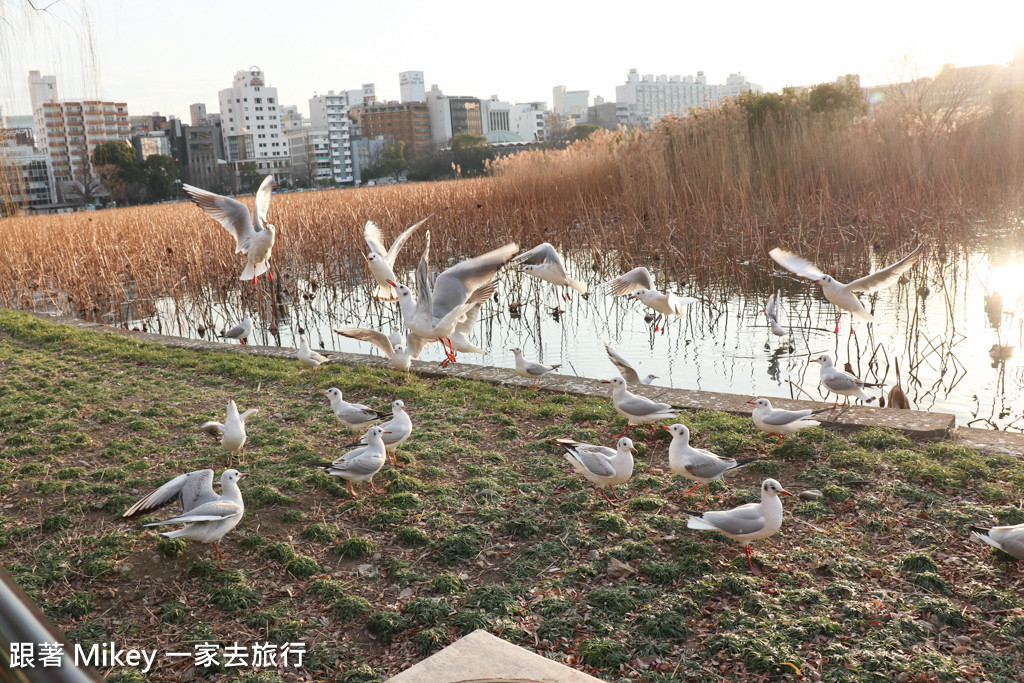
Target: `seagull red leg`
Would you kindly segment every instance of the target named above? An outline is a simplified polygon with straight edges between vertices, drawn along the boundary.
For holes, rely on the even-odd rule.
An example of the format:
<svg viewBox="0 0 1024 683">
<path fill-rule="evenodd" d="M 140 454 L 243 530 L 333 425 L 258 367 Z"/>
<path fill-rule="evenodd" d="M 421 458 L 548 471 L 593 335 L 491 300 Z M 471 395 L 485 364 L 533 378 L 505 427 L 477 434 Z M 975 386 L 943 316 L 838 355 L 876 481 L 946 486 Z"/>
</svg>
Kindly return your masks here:
<svg viewBox="0 0 1024 683">
<path fill-rule="evenodd" d="M 621 433 L 615 437 L 617 439 L 622 437 L 628 430 L 631 426 L 631 425 L 627 420 L 627 423 L 625 427 Z"/>
</svg>

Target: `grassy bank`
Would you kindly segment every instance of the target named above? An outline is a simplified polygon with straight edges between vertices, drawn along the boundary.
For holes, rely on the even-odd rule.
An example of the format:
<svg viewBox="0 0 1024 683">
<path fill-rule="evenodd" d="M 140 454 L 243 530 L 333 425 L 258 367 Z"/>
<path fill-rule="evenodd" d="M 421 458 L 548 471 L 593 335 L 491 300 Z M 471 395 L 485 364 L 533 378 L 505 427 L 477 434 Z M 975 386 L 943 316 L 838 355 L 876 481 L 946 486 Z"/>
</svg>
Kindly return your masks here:
<svg viewBox="0 0 1024 683">
<path fill-rule="evenodd" d="M 776 447 L 743 419 L 709 412 L 684 415 L 697 443 L 729 456 L 766 448 L 767 456 L 713 488 L 709 507 L 720 508 L 754 500 L 761 479 L 772 475 L 792 491 L 818 487 L 826 497 L 817 503 L 787 500 L 783 532 L 753 549 L 766 575 L 751 576 L 739 546 L 711 533 L 688 531 L 679 508 L 701 508 L 699 494 L 683 497 L 667 469 L 667 434 L 638 434 L 636 476 L 613 507 L 576 476 L 546 440 L 559 435 L 607 443 L 622 425 L 606 398 L 541 393 L 453 379 L 429 380 L 366 367 L 326 367 L 314 373 L 293 362 L 234 354 L 170 350 L 119 336 L 75 330 L 0 310 L 0 561 L 75 643 L 109 642 L 173 653 L 205 640 L 227 644 L 307 642 L 306 670 L 259 674 L 243 669 L 249 680 L 381 681 L 477 627 L 610 681 L 825 680 L 1016 680 L 1024 661 L 1024 582 L 1018 567 L 966 538 L 970 523 L 1020 523 L 1024 464 L 1009 456 L 981 455 L 952 443 L 914 444 L 897 434 L 872 429 L 847 438 L 818 428 Z M 224 451 L 196 428 L 203 420 L 221 419 L 228 396 L 260 413 L 249 420 L 244 520 L 222 543 L 229 572 L 216 572 L 209 546 L 160 541 L 153 530 L 117 521 L 121 511 L 156 485 L 180 472 L 225 466 Z M 403 398 L 415 424 L 414 437 L 399 451 L 400 469 L 386 468 L 375 480 L 387 493 L 355 499 L 313 464 L 339 455 L 348 438 L 319 392 L 331 386 L 375 406 Z M 161 660 L 146 680 L 178 680 L 182 668 Z M 110 672 L 114 680 L 145 680 L 132 668 Z M 214 669 L 199 676 L 239 679 L 239 670 Z"/>
</svg>

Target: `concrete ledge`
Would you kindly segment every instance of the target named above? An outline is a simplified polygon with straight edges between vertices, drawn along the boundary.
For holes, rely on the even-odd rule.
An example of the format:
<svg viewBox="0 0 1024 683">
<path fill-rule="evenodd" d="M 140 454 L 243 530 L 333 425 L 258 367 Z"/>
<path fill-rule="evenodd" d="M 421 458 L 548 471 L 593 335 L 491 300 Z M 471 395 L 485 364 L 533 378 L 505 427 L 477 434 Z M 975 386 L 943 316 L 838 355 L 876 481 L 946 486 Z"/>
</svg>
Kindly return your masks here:
<svg viewBox="0 0 1024 683">
<path fill-rule="evenodd" d="M 478 629 L 401 673 L 388 679 L 386 683 L 488 683 L 500 681 L 511 683 L 601 683 L 598 679 L 509 643 L 483 630 Z"/>
<path fill-rule="evenodd" d="M 888 409 L 865 406 L 852 406 L 816 416 L 826 427 L 843 430 L 853 430 L 872 427 L 887 427 L 900 431 L 912 438 L 935 440 L 954 436 L 955 416 L 945 413 Z M 269 347 L 201 340 L 139 332 L 84 321 L 76 318 L 32 313 L 38 319 L 79 328 L 115 333 L 168 347 L 202 351 L 223 351 L 289 359 L 295 358 L 295 348 Z M 751 411 L 748 403 L 754 396 L 650 386 L 630 389 L 635 393 L 657 400 L 692 409 L 721 411 L 739 415 L 749 415 Z M 413 361 L 411 370 L 422 376 L 436 378 L 457 377 L 505 385 L 529 387 L 532 381 L 520 377 L 511 369 L 461 363 L 442 369 L 436 362 Z M 982 450 L 1024 455 L 1024 434 L 977 429 L 959 429 L 955 434 L 962 442 Z M 549 374 L 541 382 L 541 391 L 586 395 L 610 396 L 609 387 L 595 379 Z M 351 365 L 363 364 L 378 367 L 389 367 L 388 361 L 382 357 L 340 352 L 324 352 L 336 362 Z M 826 403 L 770 397 L 774 406 L 789 409 L 820 408 L 827 407 Z"/>
</svg>

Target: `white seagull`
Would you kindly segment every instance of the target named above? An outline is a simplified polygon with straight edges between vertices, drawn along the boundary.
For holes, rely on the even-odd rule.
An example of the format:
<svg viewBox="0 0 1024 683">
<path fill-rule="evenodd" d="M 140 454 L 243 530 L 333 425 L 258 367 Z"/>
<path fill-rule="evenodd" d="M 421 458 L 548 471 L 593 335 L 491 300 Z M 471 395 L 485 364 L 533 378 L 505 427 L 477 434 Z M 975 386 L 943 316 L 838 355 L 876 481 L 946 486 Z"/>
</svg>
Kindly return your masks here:
<svg viewBox="0 0 1024 683">
<path fill-rule="evenodd" d="M 775 479 L 766 479 L 761 486 L 761 503 L 749 503 L 727 511 L 711 511 L 702 513 L 688 512 L 687 527 L 692 529 L 716 531 L 733 540 L 744 544 L 749 566 L 752 572 L 758 573 L 751 561 L 749 542 L 767 538 L 780 530 L 783 516 L 783 508 L 778 495 L 793 495 L 787 491 Z"/>
<path fill-rule="evenodd" d="M 357 403 L 351 403 L 343 400 L 342 393 L 339 388 L 333 387 L 322 393 L 330 400 L 333 412 L 341 423 L 353 430 L 357 430 L 370 426 L 392 416 L 386 413 L 381 413 L 365 405 Z"/>
<path fill-rule="evenodd" d="M 385 448 L 385 453 L 396 467 L 398 466 L 396 452 L 397 448 L 411 437 L 413 424 L 403 401 L 399 399 L 392 402 L 392 419 L 379 425 L 384 432 L 382 438 Z M 364 434 L 356 443 L 363 445 L 368 445 L 368 436 Z"/>
<path fill-rule="evenodd" d="M 316 351 L 311 349 L 308 344 L 305 335 L 301 335 L 299 339 L 299 347 L 297 350 L 297 358 L 302 365 L 309 368 L 316 368 L 325 363 L 330 363 L 330 359 Z"/>
<path fill-rule="evenodd" d="M 605 284 L 608 292 L 614 296 L 628 295 L 628 298 L 640 300 L 643 304 L 659 313 L 659 317 L 655 321 L 654 331 L 658 332 L 658 325 L 663 317 L 667 321 L 667 315 L 683 316 L 687 305 L 700 301 L 696 298 L 679 296 L 673 293 L 663 293 L 656 290 L 652 276 L 646 268 L 641 266 L 629 271 Z M 666 328 L 663 324 L 662 333 L 664 334 Z"/>
<path fill-rule="evenodd" d="M 259 409 L 249 409 L 240 415 L 234 399 L 229 397 L 225 422 L 207 421 L 200 426 L 201 430 L 220 440 L 221 445 L 229 454 L 228 466 L 231 466 L 234 455 L 238 454 L 240 463 L 244 461 L 244 446 L 247 438 L 246 429 L 246 422 L 248 418 L 257 413 Z"/>
<path fill-rule="evenodd" d="M 598 490 L 608 502 L 612 502 L 604 491 L 604 487 L 609 487 L 613 495 L 618 498 L 613 485 L 627 483 L 632 475 L 634 465 L 633 454 L 636 450 L 631 439 L 623 437 L 618 440 L 616 449 L 580 442 L 566 438 L 553 439 L 553 443 L 565 449 L 564 456 L 576 471 L 596 486 Z"/>
<path fill-rule="evenodd" d="M 451 344 L 450 337 L 455 334 L 461 323 L 465 322 L 473 309 L 487 300 L 493 295 L 497 285 L 496 281 L 488 282 L 474 291 L 465 302 L 456 305 L 445 313 L 444 317 L 436 318 L 433 312 L 429 291 L 417 301 L 408 288 L 404 285 L 391 281 L 396 292 L 405 324 L 410 332 L 407 336 L 412 354 L 417 357 L 426 343 L 436 341 L 442 342 L 447 358 L 447 362 L 455 362 L 455 354 L 454 347 L 445 344 Z"/>
<path fill-rule="evenodd" d="M 867 403 L 873 402 L 876 397 L 872 397 L 863 391 L 864 388 L 879 387 L 883 384 L 871 383 L 866 383 L 853 375 L 834 367 L 832 359 L 828 354 L 824 354 L 810 361 L 821 365 L 820 375 L 821 373 L 820 383 L 829 391 L 837 395 L 834 407 L 838 406 L 838 395 L 844 395 L 844 406 L 851 396 L 858 398 Z"/>
<path fill-rule="evenodd" d="M 584 295 L 587 293 L 587 284 L 570 277 L 565 270 L 563 261 L 561 257 L 550 243 L 545 242 L 513 258 L 511 263 L 519 265 L 519 271 L 561 287 L 566 287 L 566 293 L 562 294 L 562 300 L 569 300 L 568 291 L 569 287 Z"/>
<path fill-rule="evenodd" d="M 1001 550 L 1019 560 L 1024 560 L 1024 523 L 1016 525 L 986 528 L 977 526 L 971 526 L 971 539 L 985 543 Z"/>
<path fill-rule="evenodd" d="M 626 426 L 617 438 L 623 436 L 632 425 L 649 424 L 661 420 L 678 418 L 679 412 L 682 408 L 665 403 L 656 402 L 628 391 L 625 380 L 621 377 L 616 377 L 610 380 L 602 380 L 602 382 L 612 384 L 612 399 L 615 410 L 628 420 Z M 650 431 L 654 431 L 653 425 Z"/>
<path fill-rule="evenodd" d="M 772 249 L 769 254 L 779 265 L 799 276 L 814 281 L 821 285 L 824 296 L 837 307 L 851 313 L 853 319 L 870 322 L 874 320 L 855 294 L 856 292 L 871 293 L 892 285 L 901 275 L 912 267 L 922 254 L 923 243 L 901 260 L 885 268 L 846 284 L 839 282 L 823 272 L 812 263 L 797 255 L 779 248 Z M 835 332 L 838 333 L 838 317 Z"/>
<path fill-rule="evenodd" d="M 373 484 L 372 479 L 374 475 L 382 469 L 386 461 L 386 450 L 382 438 L 387 433 L 379 426 L 373 426 L 366 432 L 367 445 L 361 445 L 357 442 L 349 445 L 358 447 L 354 450 L 350 451 L 324 468 L 327 474 L 341 477 L 347 480 L 349 489 L 353 498 L 358 497 L 353 487 L 353 483 L 368 481 L 374 493 L 382 493 Z"/>
<path fill-rule="evenodd" d="M 782 291 L 778 291 L 770 296 L 767 301 L 764 310 L 766 316 L 770 324 L 772 333 L 777 336 L 782 337 L 787 335 L 786 331 L 780 324 L 778 318 L 778 306 Z"/>
<path fill-rule="evenodd" d="M 397 298 L 393 288 L 388 281 L 397 279 L 394 269 L 398 254 L 417 228 L 421 226 L 427 219 L 423 219 L 405 230 L 396 238 L 389 249 L 385 249 L 380 228 L 372 221 L 367 221 L 364 227 L 364 238 L 369 248 L 369 254 L 364 256 L 371 272 L 378 285 L 374 295 L 377 300 L 393 301 Z"/>
<path fill-rule="evenodd" d="M 640 385 L 650 385 L 658 376 L 652 374 L 648 374 L 644 377 L 640 377 L 638 372 L 633 365 L 614 349 L 610 345 L 605 344 L 606 351 L 611 361 L 617 368 L 622 378 L 626 380 L 627 384 Z"/>
<path fill-rule="evenodd" d="M 251 316 L 245 316 L 241 322 L 218 336 L 222 338 L 238 339 L 242 345 L 247 345 L 247 337 L 251 335 L 253 327 L 253 322 Z"/>
<path fill-rule="evenodd" d="M 674 435 L 669 447 L 669 463 L 671 471 L 697 483 L 690 489 L 683 492 L 684 496 L 691 493 L 703 484 L 704 488 L 704 504 L 707 504 L 708 483 L 721 479 L 725 472 L 741 467 L 757 459 L 756 458 L 734 459 L 721 457 L 708 450 L 694 448 L 689 445 L 689 428 L 679 423 L 661 427 Z"/>
<path fill-rule="evenodd" d="M 543 375 L 560 367 L 562 364 L 546 365 L 525 358 L 521 349 L 517 347 L 509 349 L 514 355 L 516 367 L 516 373 L 520 376 L 534 381 L 533 388 L 537 388 Z"/>
<path fill-rule="evenodd" d="M 251 216 L 247 207 L 237 200 L 210 192 L 184 183 L 182 188 L 191 200 L 211 217 L 220 222 L 236 241 L 236 253 L 245 253 L 247 257 L 247 264 L 240 277 L 241 281 L 251 279 L 254 284 L 258 276 L 266 272 L 269 280 L 275 279 L 269 270 L 269 260 L 275 239 L 275 227 L 267 222 L 269 206 L 274 180 L 274 175 L 267 175 L 256 192 L 254 214 Z"/>
<path fill-rule="evenodd" d="M 373 344 L 381 350 L 388 358 L 393 368 L 400 371 L 408 372 L 411 365 L 411 354 L 400 332 L 394 329 L 390 335 L 385 335 L 381 332 L 364 328 L 333 328 L 335 333 L 344 336 Z"/>
<path fill-rule="evenodd" d="M 144 525 L 151 526 L 174 524 L 184 524 L 184 528 L 174 531 L 161 533 L 165 537 L 186 539 L 213 544 L 219 570 L 222 555 L 219 549 L 219 541 L 239 523 L 244 513 L 244 505 L 238 481 L 246 476 L 233 469 L 226 469 L 221 476 L 222 494 L 218 495 L 212 488 L 214 470 L 206 469 L 180 475 L 167 482 L 132 506 L 122 515 L 122 519 L 127 519 L 159 509 L 178 500 L 182 502 L 183 514 L 166 520 Z"/>
<path fill-rule="evenodd" d="M 756 427 L 770 435 L 778 435 L 778 445 L 786 435 L 794 434 L 803 429 L 820 425 L 820 421 L 805 419 L 830 409 L 816 410 L 809 409 L 797 410 L 773 409 L 771 402 L 764 398 L 759 398 L 753 401 L 747 401 L 748 405 L 756 406 L 752 411 L 752 418 Z"/>
</svg>

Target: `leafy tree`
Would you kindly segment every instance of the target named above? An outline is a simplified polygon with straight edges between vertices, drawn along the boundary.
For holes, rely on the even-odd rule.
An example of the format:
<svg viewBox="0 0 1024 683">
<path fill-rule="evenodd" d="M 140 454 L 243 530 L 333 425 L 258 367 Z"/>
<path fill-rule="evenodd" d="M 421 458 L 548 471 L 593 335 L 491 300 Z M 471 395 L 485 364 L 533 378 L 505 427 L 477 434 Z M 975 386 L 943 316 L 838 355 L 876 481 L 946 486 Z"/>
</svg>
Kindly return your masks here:
<svg viewBox="0 0 1024 683">
<path fill-rule="evenodd" d="M 110 141 L 96 145 L 93 152 L 93 165 L 104 188 L 109 192 L 112 199 L 119 203 L 136 201 L 140 194 L 140 186 L 142 179 L 142 168 L 137 159 L 135 149 L 126 143 Z"/>
<path fill-rule="evenodd" d="M 452 137 L 450 141 L 453 169 L 456 175 L 465 176 L 483 175 L 486 171 L 489 163 L 493 158 L 493 153 L 486 138 L 468 133 L 462 133 Z"/>
<path fill-rule="evenodd" d="M 385 174 L 389 175 L 397 179 L 408 167 L 408 163 L 404 155 L 405 142 L 400 140 L 395 141 L 386 141 L 381 152 L 380 165 Z"/>
<path fill-rule="evenodd" d="M 254 192 L 259 186 L 263 178 L 258 166 L 255 162 L 245 162 L 240 166 L 239 171 L 241 182 L 241 192 Z"/>
<path fill-rule="evenodd" d="M 578 124 L 569 130 L 566 136 L 566 141 L 569 143 L 585 140 L 596 131 L 602 127 L 592 124 Z"/>
<path fill-rule="evenodd" d="M 808 95 L 808 101 L 811 111 L 816 112 L 843 113 L 850 118 L 865 115 L 868 110 L 868 104 L 863 91 L 855 79 L 848 77 L 841 83 L 825 83 L 815 86 Z"/>
<path fill-rule="evenodd" d="M 165 155 L 149 155 L 143 164 L 143 174 L 147 200 L 155 202 L 173 197 L 176 189 L 175 180 L 179 178 L 179 167 L 172 157 Z"/>
</svg>

